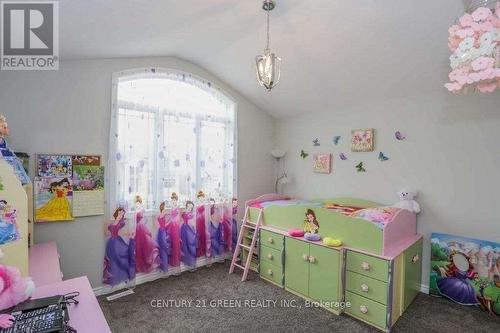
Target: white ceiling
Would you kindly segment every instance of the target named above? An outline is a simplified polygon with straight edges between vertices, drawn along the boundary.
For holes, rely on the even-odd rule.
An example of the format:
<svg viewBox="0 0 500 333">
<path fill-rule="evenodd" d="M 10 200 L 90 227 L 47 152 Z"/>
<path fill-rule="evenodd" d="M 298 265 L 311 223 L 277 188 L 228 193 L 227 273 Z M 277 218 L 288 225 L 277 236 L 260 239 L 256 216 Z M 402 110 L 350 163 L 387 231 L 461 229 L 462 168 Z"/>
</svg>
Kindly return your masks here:
<svg viewBox="0 0 500 333">
<path fill-rule="evenodd" d="M 277 7 L 271 14 L 271 48 L 283 59 L 281 83 L 269 94 L 255 82 L 254 58 L 265 47 L 265 15 L 258 0 L 60 0 L 60 51 L 62 59 L 150 56 L 176 56 L 200 65 L 230 85 L 264 110 L 277 117 L 309 112 L 333 110 L 357 103 L 386 98 L 398 98 L 417 94 L 432 94 L 443 89 L 448 69 L 447 29 L 465 9 L 462 0 L 277 0 Z"/>
</svg>

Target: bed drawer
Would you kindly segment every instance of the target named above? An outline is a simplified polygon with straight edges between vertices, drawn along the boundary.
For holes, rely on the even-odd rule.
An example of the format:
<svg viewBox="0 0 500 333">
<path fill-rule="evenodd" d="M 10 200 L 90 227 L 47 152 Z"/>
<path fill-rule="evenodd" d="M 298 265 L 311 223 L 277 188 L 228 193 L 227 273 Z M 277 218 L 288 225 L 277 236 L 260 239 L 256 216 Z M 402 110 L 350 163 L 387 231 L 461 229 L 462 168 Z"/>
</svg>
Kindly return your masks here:
<svg viewBox="0 0 500 333">
<path fill-rule="evenodd" d="M 369 299 L 347 291 L 345 296 L 346 302 L 349 302 L 351 306 L 346 308 L 345 312 L 355 317 L 368 322 L 384 330 L 386 326 L 387 310 L 386 306 L 376 302 Z"/>
<path fill-rule="evenodd" d="M 283 286 L 283 272 L 282 267 L 274 265 L 268 262 L 262 261 L 260 265 L 260 274 L 261 278 L 268 280 L 280 286 Z"/>
<path fill-rule="evenodd" d="M 260 240 L 260 244 L 264 245 L 277 250 L 282 250 L 283 246 L 284 238 L 284 236 L 276 233 L 261 229 Z"/>
<path fill-rule="evenodd" d="M 264 261 L 277 266 L 282 267 L 282 250 L 273 249 L 273 248 L 267 246 L 261 245 L 260 249 L 260 253 L 259 256 L 261 261 Z"/>
<path fill-rule="evenodd" d="M 388 278 L 389 262 L 386 260 L 379 258 L 352 251 L 347 252 L 346 264 L 347 270 L 361 274 L 370 277 L 374 278 L 381 281 L 387 282 Z"/>
<path fill-rule="evenodd" d="M 387 283 L 353 272 L 347 270 L 346 277 L 346 289 L 351 292 L 375 301 L 385 305 L 387 304 L 387 294 L 388 290 Z"/>
</svg>

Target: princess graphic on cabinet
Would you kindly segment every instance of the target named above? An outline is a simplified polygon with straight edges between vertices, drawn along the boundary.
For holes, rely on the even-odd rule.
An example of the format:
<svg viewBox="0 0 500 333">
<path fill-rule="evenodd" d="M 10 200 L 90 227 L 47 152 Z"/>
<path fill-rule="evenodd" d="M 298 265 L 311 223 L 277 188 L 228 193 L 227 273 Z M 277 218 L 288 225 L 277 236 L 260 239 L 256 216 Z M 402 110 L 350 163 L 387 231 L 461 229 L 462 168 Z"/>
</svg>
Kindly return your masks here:
<svg viewBox="0 0 500 333">
<path fill-rule="evenodd" d="M 171 251 L 171 243 L 170 230 L 169 230 L 171 222 L 170 219 L 170 215 L 167 211 L 165 202 L 162 202 L 159 207 L 160 213 L 157 219 L 158 226 L 157 241 L 159 249 L 160 261 L 160 268 L 163 272 L 167 272 L 168 268 L 168 262 Z"/>
<path fill-rule="evenodd" d="M 64 221 L 73 220 L 71 209 L 70 201 L 68 199 L 68 195 L 71 190 L 71 186 L 70 182 L 68 178 L 64 178 L 61 180 L 50 183 L 50 187 L 49 191 L 52 196 L 50 200 L 45 204 L 41 207 L 36 209 L 36 221 Z"/>
<path fill-rule="evenodd" d="M 198 236 L 196 230 L 196 219 L 194 211 L 194 202 L 187 200 L 185 211 L 182 216 L 184 221 L 181 227 L 181 259 L 183 263 L 187 266 L 194 267 L 196 264 L 196 255 L 198 240 Z"/>
<path fill-rule="evenodd" d="M 317 220 L 315 213 L 312 209 L 308 209 L 305 214 L 306 219 L 304 221 L 304 232 L 307 233 L 311 233 L 315 234 L 319 232 L 319 223 Z"/>
<path fill-rule="evenodd" d="M 19 235 L 17 223 L 16 218 L 16 209 L 12 208 L 5 200 L 0 200 L 0 245 L 15 241 L 19 239 Z"/>
<path fill-rule="evenodd" d="M 114 221 L 107 228 L 107 234 L 109 237 L 106 243 L 104 260 L 103 283 L 113 286 L 117 285 L 120 283 L 133 280 L 135 277 L 135 244 L 132 233 L 125 232 L 125 237 L 129 238 L 128 242 L 118 233 L 126 226 L 125 211 L 122 207 L 116 209 L 113 215 Z"/>
<path fill-rule="evenodd" d="M 196 253 L 196 257 L 206 256 L 207 246 L 206 218 L 205 213 L 205 196 L 204 192 L 200 190 L 197 195 L 196 221 L 196 230 L 198 237 L 198 241 Z"/>
<path fill-rule="evenodd" d="M 171 200 L 170 204 L 171 206 L 170 217 L 170 221 L 168 224 L 168 232 L 170 236 L 170 253 L 168 261 L 169 266 L 177 269 L 180 267 L 181 257 L 181 248 L 180 231 L 180 227 L 182 223 L 181 218 L 181 214 L 180 209 L 178 205 L 178 196 L 174 191 L 171 195 Z"/>
<path fill-rule="evenodd" d="M 142 204 L 143 202 L 141 196 L 137 195 L 135 198 L 135 209 L 136 231 L 135 239 L 136 245 L 136 266 L 137 272 L 144 273 L 149 273 L 159 266 L 159 250 L 157 245 L 153 239 L 151 232 L 147 225 L 147 220 L 145 217 L 145 211 Z"/>
</svg>

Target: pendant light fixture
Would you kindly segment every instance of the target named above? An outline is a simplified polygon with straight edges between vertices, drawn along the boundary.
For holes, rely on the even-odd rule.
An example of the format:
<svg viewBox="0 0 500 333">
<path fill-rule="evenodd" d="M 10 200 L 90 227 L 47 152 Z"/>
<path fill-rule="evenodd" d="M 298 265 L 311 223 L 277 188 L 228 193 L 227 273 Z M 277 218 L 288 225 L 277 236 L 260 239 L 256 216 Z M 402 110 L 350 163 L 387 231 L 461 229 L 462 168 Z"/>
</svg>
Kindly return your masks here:
<svg viewBox="0 0 500 333">
<path fill-rule="evenodd" d="M 267 17 L 267 38 L 266 47 L 263 55 L 258 55 L 256 58 L 256 70 L 258 82 L 263 86 L 270 92 L 278 83 L 280 79 L 280 72 L 281 58 L 277 57 L 276 54 L 272 53 L 270 49 L 270 11 L 275 8 L 275 0 L 264 0 L 262 8 L 266 11 Z"/>
</svg>

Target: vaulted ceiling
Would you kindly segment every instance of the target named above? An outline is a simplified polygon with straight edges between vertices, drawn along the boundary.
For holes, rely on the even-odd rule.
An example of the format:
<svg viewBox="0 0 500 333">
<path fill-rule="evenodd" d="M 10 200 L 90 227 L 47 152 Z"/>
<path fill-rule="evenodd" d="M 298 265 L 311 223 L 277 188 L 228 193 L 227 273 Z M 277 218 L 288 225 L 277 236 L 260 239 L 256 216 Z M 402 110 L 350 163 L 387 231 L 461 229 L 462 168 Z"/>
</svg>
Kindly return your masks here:
<svg viewBox="0 0 500 333">
<path fill-rule="evenodd" d="M 271 15 L 271 48 L 283 59 L 281 83 L 269 94 L 255 82 L 254 57 L 262 52 L 265 45 L 265 13 L 261 8 L 262 0 L 60 0 L 60 53 L 62 59 L 156 56 L 176 56 L 200 65 L 234 88 L 262 109 L 277 117 L 316 111 L 333 110 L 361 102 L 368 102 L 383 98 L 399 98 L 411 95 L 440 93 L 447 78 L 448 66 L 447 29 L 464 10 L 463 0 L 277 0 L 277 6 Z"/>
</svg>

